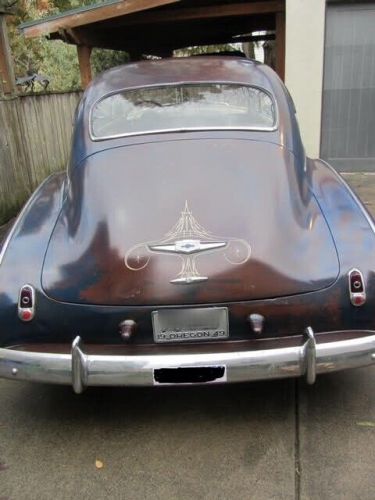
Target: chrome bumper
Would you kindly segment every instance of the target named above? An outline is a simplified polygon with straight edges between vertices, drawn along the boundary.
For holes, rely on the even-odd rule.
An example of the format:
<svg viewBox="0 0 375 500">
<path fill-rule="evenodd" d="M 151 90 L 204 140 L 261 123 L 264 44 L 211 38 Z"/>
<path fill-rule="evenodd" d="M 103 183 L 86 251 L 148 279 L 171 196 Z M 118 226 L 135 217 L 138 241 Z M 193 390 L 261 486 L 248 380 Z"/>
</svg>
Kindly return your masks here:
<svg viewBox="0 0 375 500">
<path fill-rule="evenodd" d="M 77 336 L 72 344 L 71 354 L 62 354 L 31 352 L 0 348 L 0 377 L 30 381 L 72 385 L 76 393 L 82 392 L 86 386 L 147 386 L 158 385 L 154 378 L 155 370 L 170 368 L 188 368 L 225 367 L 225 377 L 215 382 L 238 382 L 304 376 L 309 384 L 314 383 L 317 374 L 370 365 L 375 363 L 375 332 L 365 331 L 352 332 L 363 337 L 324 343 L 317 343 L 311 327 L 305 330 L 305 342 L 299 346 L 246 351 L 186 354 L 108 355 L 85 354 L 81 339 Z"/>
</svg>

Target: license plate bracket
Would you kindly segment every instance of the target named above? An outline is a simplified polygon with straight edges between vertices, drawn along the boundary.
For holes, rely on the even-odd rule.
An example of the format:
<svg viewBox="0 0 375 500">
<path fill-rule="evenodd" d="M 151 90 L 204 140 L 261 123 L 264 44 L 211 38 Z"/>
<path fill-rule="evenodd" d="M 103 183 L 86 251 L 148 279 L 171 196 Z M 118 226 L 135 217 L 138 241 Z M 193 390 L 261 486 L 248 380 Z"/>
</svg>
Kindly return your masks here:
<svg viewBox="0 0 375 500">
<path fill-rule="evenodd" d="M 224 307 L 213 307 L 209 308 L 165 309 L 152 311 L 152 318 L 154 341 L 157 343 L 191 342 L 217 340 L 226 340 L 229 336 L 228 308 Z"/>
</svg>

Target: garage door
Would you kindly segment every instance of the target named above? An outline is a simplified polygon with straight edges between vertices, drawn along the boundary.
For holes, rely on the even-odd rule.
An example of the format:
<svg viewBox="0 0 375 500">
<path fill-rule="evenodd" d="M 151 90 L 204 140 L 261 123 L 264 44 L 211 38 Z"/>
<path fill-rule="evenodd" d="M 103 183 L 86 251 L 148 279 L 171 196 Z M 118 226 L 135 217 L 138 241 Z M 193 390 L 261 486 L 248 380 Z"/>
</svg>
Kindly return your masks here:
<svg viewBox="0 0 375 500">
<path fill-rule="evenodd" d="M 323 98 L 321 156 L 329 162 L 340 171 L 375 171 L 375 2 L 363 4 L 332 6 L 327 5 Z"/>
</svg>

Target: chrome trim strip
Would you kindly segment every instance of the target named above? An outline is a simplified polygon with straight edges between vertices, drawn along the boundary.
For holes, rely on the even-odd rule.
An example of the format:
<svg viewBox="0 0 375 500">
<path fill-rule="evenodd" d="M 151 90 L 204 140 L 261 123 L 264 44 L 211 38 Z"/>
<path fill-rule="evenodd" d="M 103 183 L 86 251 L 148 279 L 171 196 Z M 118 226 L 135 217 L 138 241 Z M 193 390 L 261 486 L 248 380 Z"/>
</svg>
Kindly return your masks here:
<svg viewBox="0 0 375 500">
<path fill-rule="evenodd" d="M 170 283 L 175 284 L 191 284 L 203 282 L 208 280 L 208 276 L 186 276 L 188 277 L 183 277 L 177 278 L 170 280 Z"/>
<path fill-rule="evenodd" d="M 4 348 L 0 348 L 0 377 L 13 379 L 71 385 L 78 394 L 87 386 L 154 386 L 154 370 L 160 368 L 226 366 L 227 382 L 235 382 L 294 377 L 306 375 L 308 383 L 313 383 L 317 374 L 371 365 L 375 363 L 375 331 L 353 331 L 353 333 L 366 336 L 353 339 L 324 343 L 315 343 L 312 330 L 308 328 L 305 334 L 309 338 L 304 344 L 292 347 L 265 349 L 250 351 L 203 353 L 196 354 L 128 355 L 85 355 L 80 337 L 73 341 L 72 354 L 61 354 L 26 352 Z"/>
<path fill-rule="evenodd" d="M 365 208 L 359 197 L 356 194 L 349 185 L 334 168 L 323 159 L 319 159 L 320 163 L 321 162 L 331 170 L 339 180 L 347 189 L 363 215 L 370 226 L 373 232 L 375 233 L 375 223 L 371 216 Z"/>
<path fill-rule="evenodd" d="M 19 225 L 19 224 L 32 202 L 34 197 L 32 196 L 26 203 L 22 209 L 20 213 L 13 224 L 13 225 L 6 238 L 1 248 L 0 255 L 0 267 L 1 265 L 7 249 Z"/>
<path fill-rule="evenodd" d="M 137 136 L 152 135 L 175 133 L 201 132 L 210 131 L 233 131 L 256 132 L 272 132 L 277 130 L 277 127 L 219 127 L 215 127 L 190 127 L 182 128 L 160 129 L 138 132 L 134 132 L 123 134 L 115 134 L 103 137 L 99 137 L 93 136 L 90 129 L 89 136 L 90 134 L 90 139 L 94 142 Z"/>
<path fill-rule="evenodd" d="M 0 267 L 1 265 L 8 247 L 24 215 L 27 211 L 39 193 L 40 189 L 44 186 L 52 176 L 57 174 L 52 174 L 46 178 L 39 186 L 30 197 L 25 204 L 16 219 L 3 244 L 1 248 L 0 255 Z"/>
<path fill-rule="evenodd" d="M 90 140 L 94 142 L 136 136 L 156 134 L 207 131 L 242 131 L 265 132 L 272 132 L 278 130 L 279 126 L 279 112 L 276 100 L 272 93 L 268 90 L 258 85 L 250 85 L 242 82 L 234 81 L 184 81 L 164 83 L 134 86 L 126 88 L 121 88 L 107 93 L 98 99 L 91 105 L 88 118 L 89 122 L 88 132 Z M 234 127 L 201 127 L 181 128 L 153 130 L 138 132 L 115 134 L 102 137 L 96 137 L 93 132 L 92 127 L 92 115 L 94 107 L 103 100 L 119 93 L 134 90 L 167 87 L 179 85 L 201 85 L 204 84 L 236 85 L 254 88 L 262 91 L 268 95 L 272 101 L 275 113 L 275 119 L 273 127 L 242 127 L 238 128 Z"/>
</svg>

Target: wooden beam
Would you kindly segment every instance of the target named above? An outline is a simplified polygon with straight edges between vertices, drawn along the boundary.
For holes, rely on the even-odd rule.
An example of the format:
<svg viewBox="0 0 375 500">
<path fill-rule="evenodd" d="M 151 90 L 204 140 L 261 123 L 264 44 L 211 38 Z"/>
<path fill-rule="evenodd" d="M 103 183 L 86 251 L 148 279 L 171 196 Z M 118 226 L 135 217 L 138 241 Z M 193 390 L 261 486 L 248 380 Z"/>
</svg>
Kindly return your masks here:
<svg viewBox="0 0 375 500">
<path fill-rule="evenodd" d="M 15 89 L 15 82 L 12 58 L 8 38 L 6 20 L 5 15 L 0 14 L 0 90 L 2 90 L 4 94 L 10 94 L 14 93 Z"/>
<path fill-rule="evenodd" d="M 85 89 L 92 80 L 92 76 L 90 59 L 92 48 L 82 45 L 77 45 L 77 51 L 80 71 L 81 81 L 82 88 Z"/>
<path fill-rule="evenodd" d="M 285 12 L 276 13 L 276 71 L 280 78 L 284 81 L 285 77 Z"/>
<path fill-rule="evenodd" d="M 98 27 L 94 25 L 74 29 L 75 37 L 79 40 L 81 45 L 133 52 L 139 52 L 145 54 L 152 54 L 159 51 L 171 50 L 196 45 L 206 45 L 237 42 L 241 40 L 242 36 L 250 35 L 255 31 L 275 31 L 275 15 L 260 15 L 258 16 L 244 16 L 232 18 L 230 24 L 207 19 L 200 21 L 194 21 L 194 29 L 190 24 L 178 23 L 171 23 L 162 27 L 150 24 L 141 29 L 137 26 L 130 26 L 125 29 L 121 27 L 111 28 L 107 26 Z M 70 43 L 76 43 L 71 37 L 65 36 L 64 40 Z M 239 38 L 234 38 L 236 34 Z"/>
<path fill-rule="evenodd" d="M 125 18 L 116 20 L 113 24 L 115 26 L 128 26 L 135 25 L 165 23 L 183 21 L 188 21 L 219 18 L 224 17 L 244 16 L 266 14 L 273 14 L 285 11 L 285 4 L 284 0 L 273 0 L 271 1 L 266 1 L 210 5 L 198 7 L 176 8 L 160 11 L 152 11 L 135 14 Z"/>
<path fill-rule="evenodd" d="M 62 38 L 63 38 L 65 42 L 70 43 L 77 45 L 85 45 L 84 41 L 79 37 L 79 33 L 74 29 L 67 29 L 65 30 L 60 30 L 59 32 Z"/>
<path fill-rule="evenodd" d="M 42 21 L 20 28 L 26 38 L 31 38 L 41 36 L 45 36 L 51 33 L 56 32 L 62 29 L 68 29 L 118 17 L 121 16 L 170 4 L 179 2 L 181 0 L 124 0 L 113 4 L 95 7 L 79 12 L 79 8 L 64 16 L 58 16 L 49 20 Z"/>
</svg>

